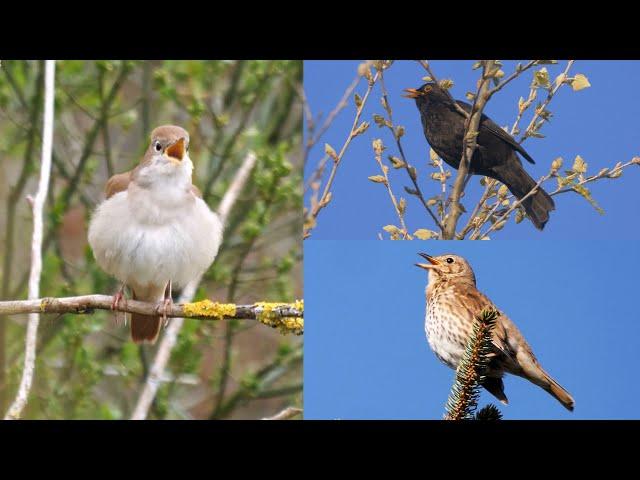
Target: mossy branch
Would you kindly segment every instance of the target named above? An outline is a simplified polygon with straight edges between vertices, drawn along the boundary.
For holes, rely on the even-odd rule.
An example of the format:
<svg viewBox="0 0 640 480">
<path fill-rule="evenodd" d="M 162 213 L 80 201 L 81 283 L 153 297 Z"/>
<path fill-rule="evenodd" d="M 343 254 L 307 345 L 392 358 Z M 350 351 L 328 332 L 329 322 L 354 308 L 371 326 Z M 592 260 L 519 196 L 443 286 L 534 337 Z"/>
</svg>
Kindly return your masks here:
<svg viewBox="0 0 640 480">
<path fill-rule="evenodd" d="M 448 399 L 444 419 L 449 420 L 460 420 L 497 418 L 496 414 L 497 408 L 485 407 L 474 417 L 480 393 L 480 386 L 485 377 L 490 360 L 489 356 L 493 350 L 493 329 L 500 314 L 496 309 L 486 308 L 476 317 L 471 335 L 466 345 L 465 352 L 456 372 L 456 379 Z"/>
<path fill-rule="evenodd" d="M 277 328 L 283 333 L 303 334 L 304 325 L 303 316 L 304 304 L 302 300 L 291 303 L 280 303 L 260 302 L 250 305 L 223 304 L 207 300 L 172 305 L 167 312 L 167 317 L 193 318 L 203 320 L 230 320 L 235 319 L 256 320 L 265 325 Z M 113 297 L 105 295 L 84 295 L 84 296 L 7 301 L 0 302 L 0 314 L 5 315 L 32 313 L 55 313 L 62 314 L 66 313 L 81 314 L 92 313 L 95 309 L 106 310 L 112 310 Z M 122 300 L 115 310 L 123 312 L 151 315 L 162 315 L 163 304 L 148 303 L 135 300 Z"/>
</svg>

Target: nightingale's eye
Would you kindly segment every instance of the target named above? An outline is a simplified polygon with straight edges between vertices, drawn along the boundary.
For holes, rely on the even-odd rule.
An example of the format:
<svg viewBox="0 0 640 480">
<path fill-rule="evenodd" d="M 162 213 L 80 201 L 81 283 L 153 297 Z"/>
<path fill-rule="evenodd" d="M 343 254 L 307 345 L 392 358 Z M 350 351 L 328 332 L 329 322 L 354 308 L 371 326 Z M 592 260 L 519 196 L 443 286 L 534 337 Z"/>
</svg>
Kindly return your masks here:
<svg viewBox="0 0 640 480">
<path fill-rule="evenodd" d="M 454 262 L 454 259 L 450 257 L 449 256 L 446 260 L 446 262 L 450 264 Z"/>
<path fill-rule="evenodd" d="M 158 152 L 162 150 L 162 147 L 159 141 L 156 141 L 154 144 L 154 150 Z"/>
</svg>

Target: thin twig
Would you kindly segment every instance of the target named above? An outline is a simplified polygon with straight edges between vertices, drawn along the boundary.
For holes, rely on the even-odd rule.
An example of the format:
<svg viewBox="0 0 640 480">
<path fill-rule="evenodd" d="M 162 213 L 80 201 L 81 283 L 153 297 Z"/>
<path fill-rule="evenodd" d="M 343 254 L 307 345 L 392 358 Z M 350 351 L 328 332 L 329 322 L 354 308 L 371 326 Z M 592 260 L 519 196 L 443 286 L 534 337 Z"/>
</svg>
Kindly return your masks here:
<svg viewBox="0 0 640 480">
<path fill-rule="evenodd" d="M 380 74 L 380 84 L 386 112 L 390 123 L 389 129 L 390 129 L 395 141 L 403 163 L 403 167 L 407 173 L 414 187 L 415 194 L 419 199 L 437 226 L 442 231 L 443 227 L 442 223 L 438 219 L 429 206 L 426 201 L 417 180 L 417 176 L 415 173 L 415 168 L 412 167 L 407 160 L 400 140 L 401 136 L 394 129 L 392 114 L 392 110 L 390 106 L 388 94 L 384 81 L 383 71 L 381 69 Z"/>
<path fill-rule="evenodd" d="M 288 420 L 302 414 L 303 410 L 301 408 L 291 407 L 287 407 L 278 413 L 270 417 L 266 417 L 262 420 Z"/>
<path fill-rule="evenodd" d="M 503 221 L 505 221 L 512 212 L 518 207 L 527 199 L 537 192 L 543 182 L 550 178 L 550 175 L 545 175 L 536 183 L 535 187 L 531 189 L 528 193 L 518 200 L 512 203 L 508 210 L 499 217 L 496 220 L 485 232 L 485 233 L 479 236 L 480 240 L 484 238 L 491 232 L 504 225 Z M 501 202 L 496 202 L 496 206 L 494 208 L 494 212 L 497 205 L 501 205 Z M 491 214 L 486 217 L 490 218 Z"/>
<path fill-rule="evenodd" d="M 42 103 L 44 70 L 44 62 L 39 62 L 37 75 L 29 109 L 29 126 L 27 132 L 27 142 L 20 174 L 16 183 L 10 190 L 8 194 L 5 224 L 5 248 L 2 271 L 2 284 L 0 294 L 1 299 L 12 298 L 9 291 L 12 278 L 12 266 L 15 258 L 14 251 L 14 231 L 18 202 L 22 199 L 25 186 L 31 174 L 33 163 L 33 159 L 36 142 L 36 135 L 38 131 L 37 122 Z M 5 318 L 0 317 L 0 412 L 4 412 L 6 407 L 6 372 L 7 368 L 6 355 L 7 341 L 6 336 L 7 322 Z M 16 95 L 20 90 L 16 83 L 15 88 Z"/>
<path fill-rule="evenodd" d="M 51 167 L 52 147 L 53 140 L 55 60 L 47 60 L 45 66 L 45 93 L 42 159 L 37 193 L 33 201 L 33 230 L 31 248 L 31 266 L 28 291 L 29 300 L 39 298 L 40 279 L 42 268 L 43 207 L 48 193 Z M 6 414 L 5 419 L 16 419 L 20 418 L 28 397 L 31 388 L 35 366 L 37 334 L 39 319 L 38 313 L 30 313 L 27 328 L 24 365 L 22 377 L 15 400 Z"/>
<path fill-rule="evenodd" d="M 351 142 L 358 134 L 358 130 L 360 126 L 360 119 L 361 115 L 374 86 L 379 78 L 380 72 L 376 71 L 375 75 L 369 78 L 367 90 L 361 100 L 360 104 L 357 108 L 355 117 L 350 131 L 340 150 L 333 159 L 333 166 L 322 194 L 312 207 L 306 216 L 303 237 L 305 239 L 311 235 L 311 231 L 315 226 L 320 211 L 328 205 L 331 197 L 331 190 L 338 168 L 345 153 Z"/>
<path fill-rule="evenodd" d="M 479 221 L 475 219 L 476 215 L 490 196 L 491 190 L 498 181 L 494 179 L 488 179 L 485 189 L 480 200 L 476 205 L 471 215 L 467 224 L 457 237 L 463 240 L 469 231 L 474 230 L 470 238 L 483 238 L 480 234 L 480 229 L 486 222 L 497 208 L 498 204 L 494 206 L 487 216 L 486 214 L 483 220 Z M 558 91 L 566 82 L 560 81 L 550 90 L 544 102 L 535 111 L 531 120 L 519 142 L 521 144 L 530 137 L 536 121 L 542 113 L 547 107 Z M 519 107 L 518 115 L 511 128 L 510 133 L 513 137 L 518 131 L 518 127 L 524 113 L 535 99 L 537 90 L 535 84 L 532 84 L 529 95 L 523 106 Z M 569 70 L 573 66 L 574 60 L 569 60 L 565 69 L 562 74 L 562 80 L 567 78 Z M 524 67 L 520 72 L 521 73 L 525 71 Z M 536 59 L 533 64 L 538 64 Z M 530 62 L 527 66 L 529 68 Z"/>
<path fill-rule="evenodd" d="M 477 135 L 479 131 L 482 112 L 490 97 L 489 82 L 494 72 L 494 60 L 487 60 L 482 62 L 483 66 L 483 71 L 471 111 L 471 115 L 466 121 L 463 139 L 463 154 L 458 168 L 458 172 L 450 198 L 450 210 L 444 225 L 443 238 L 449 240 L 454 239 L 457 223 L 463 211 L 460 203 L 469 170 L 470 163 L 476 148 L 477 142 Z"/>
<path fill-rule="evenodd" d="M 31 313 L 56 313 L 89 314 L 96 310 L 109 310 L 146 315 L 162 315 L 164 308 L 162 303 L 151 303 L 134 300 L 123 301 L 114 309 L 112 308 L 114 297 L 108 295 L 93 294 L 71 297 L 50 297 L 21 300 L 0 301 L 0 314 L 9 315 Z M 206 300 L 197 303 L 185 302 L 175 304 L 168 309 L 166 315 L 172 318 L 183 317 L 204 320 L 261 320 L 267 311 L 271 319 L 302 318 L 303 312 L 292 304 L 281 304 L 272 308 L 267 308 L 259 303 L 251 305 L 219 304 Z"/>
<path fill-rule="evenodd" d="M 522 137 L 519 142 L 522 143 L 531 133 L 534 127 L 536 121 L 549 104 L 557 92 L 565 82 L 563 81 L 560 81 L 550 90 L 544 102 L 536 109 L 534 114 Z M 574 64 L 575 60 L 569 60 L 565 69 L 561 76 L 563 80 L 567 77 L 569 71 L 573 64 Z"/>
<path fill-rule="evenodd" d="M 523 73 L 527 70 L 537 64 L 537 60 L 532 60 L 525 65 L 525 66 L 515 70 L 511 75 L 501 82 L 490 91 L 490 96 L 492 96 L 496 93 L 502 89 L 509 83 L 517 78 Z"/>
<path fill-rule="evenodd" d="M 557 187 L 559 188 L 548 195 L 553 196 L 571 191 L 575 191 L 575 186 L 581 186 L 603 178 L 617 178 L 611 175 L 616 175 L 625 168 L 631 165 L 640 165 L 640 157 L 633 157 L 630 161 L 617 165 L 610 169 L 603 169 L 598 174 L 587 177 L 575 184 L 570 184 L 569 188 L 563 188 Z"/>
<path fill-rule="evenodd" d="M 356 87 L 358 86 L 362 77 L 358 74 L 347 88 L 339 101 L 326 118 L 321 127 L 315 133 L 315 129 L 309 132 L 311 134 L 305 146 L 303 166 L 305 165 L 310 151 L 313 147 L 317 143 L 330 127 L 340 111 L 342 111 L 348 105 L 348 101 Z M 309 108 L 304 91 L 302 91 L 303 104 L 306 105 L 307 109 Z M 308 116 L 312 114 L 309 109 Z M 309 123 L 309 118 L 307 118 L 307 122 Z"/>
</svg>

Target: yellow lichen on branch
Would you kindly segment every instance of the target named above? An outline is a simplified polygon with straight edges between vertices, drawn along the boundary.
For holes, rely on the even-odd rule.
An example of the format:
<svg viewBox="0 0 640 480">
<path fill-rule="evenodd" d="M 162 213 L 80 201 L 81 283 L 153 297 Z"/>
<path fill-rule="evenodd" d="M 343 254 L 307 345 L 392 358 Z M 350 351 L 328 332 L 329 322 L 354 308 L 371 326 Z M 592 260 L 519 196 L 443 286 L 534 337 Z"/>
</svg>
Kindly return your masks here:
<svg viewBox="0 0 640 480">
<path fill-rule="evenodd" d="M 171 305 L 166 311 L 163 303 L 149 303 L 131 299 L 122 300 L 114 309 L 114 297 L 103 295 L 95 294 L 80 296 L 55 298 L 51 297 L 31 300 L 18 300 L 0 301 L 0 315 L 9 315 L 31 313 L 81 314 L 92 313 L 96 309 L 115 311 L 145 315 L 156 315 L 165 314 L 170 318 L 188 318 L 204 320 L 256 320 L 263 324 L 279 329 L 281 333 L 302 334 L 304 326 L 303 317 L 304 304 L 302 300 L 289 303 L 261 302 L 247 305 L 220 303 L 206 299 L 202 301 Z"/>
<path fill-rule="evenodd" d="M 236 304 L 225 304 L 211 301 L 211 300 L 206 299 L 198 302 L 185 303 L 183 308 L 186 316 L 203 316 L 212 317 L 221 320 L 227 317 L 234 317 L 236 314 Z"/>
<path fill-rule="evenodd" d="M 258 302 L 253 305 L 259 309 L 256 313 L 256 319 L 262 323 L 273 328 L 277 328 L 282 333 L 292 333 L 298 335 L 302 335 L 304 328 L 304 319 L 301 317 L 282 317 L 278 311 L 284 308 L 290 308 L 298 311 L 302 313 L 304 310 L 304 304 L 303 300 L 298 300 L 292 303 L 282 303 Z"/>
</svg>

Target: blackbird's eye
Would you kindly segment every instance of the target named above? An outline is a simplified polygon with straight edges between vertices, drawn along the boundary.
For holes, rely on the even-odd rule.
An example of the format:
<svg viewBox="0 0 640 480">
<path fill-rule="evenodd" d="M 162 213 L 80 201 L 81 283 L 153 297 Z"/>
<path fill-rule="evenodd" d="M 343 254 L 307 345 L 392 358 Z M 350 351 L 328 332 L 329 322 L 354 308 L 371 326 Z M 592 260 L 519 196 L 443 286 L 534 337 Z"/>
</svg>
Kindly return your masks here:
<svg viewBox="0 0 640 480">
<path fill-rule="evenodd" d="M 159 141 L 157 141 L 154 143 L 154 147 L 155 151 L 160 152 L 162 149 L 162 147 Z"/>
<path fill-rule="evenodd" d="M 446 262 L 450 264 L 454 262 L 454 259 L 450 257 L 449 256 L 446 260 Z"/>
</svg>

